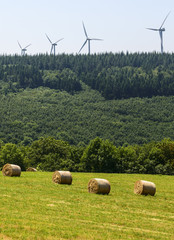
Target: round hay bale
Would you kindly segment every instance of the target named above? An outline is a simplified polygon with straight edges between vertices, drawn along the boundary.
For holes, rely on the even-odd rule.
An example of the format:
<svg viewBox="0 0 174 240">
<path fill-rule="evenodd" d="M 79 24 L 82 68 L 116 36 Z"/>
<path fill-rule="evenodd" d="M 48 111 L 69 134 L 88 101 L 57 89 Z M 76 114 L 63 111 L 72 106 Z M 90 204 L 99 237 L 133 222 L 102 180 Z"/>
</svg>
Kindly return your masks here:
<svg viewBox="0 0 174 240">
<path fill-rule="evenodd" d="M 36 172 L 38 170 L 35 168 L 29 167 L 29 169 L 28 167 L 26 171 L 32 172 Z"/>
<path fill-rule="evenodd" d="M 20 166 L 12 164 L 6 164 L 3 166 L 2 173 L 4 176 L 9 176 L 11 177 L 16 176 L 20 176 L 21 174 L 21 170 Z"/>
<path fill-rule="evenodd" d="M 66 184 L 71 185 L 72 181 L 72 176 L 70 172 L 68 171 L 55 171 L 53 174 L 52 179 L 54 183 L 61 184 Z"/>
<path fill-rule="evenodd" d="M 148 194 L 152 196 L 154 196 L 156 192 L 156 187 L 154 183 L 152 182 L 141 180 L 137 180 L 139 181 L 135 182 L 134 188 L 134 192 L 135 194 L 144 195 L 148 195 Z"/>
<path fill-rule="evenodd" d="M 109 194 L 111 188 L 110 185 L 109 181 L 105 179 L 93 178 L 95 179 L 91 179 L 88 183 L 88 191 L 89 193 L 104 194 Z"/>
</svg>

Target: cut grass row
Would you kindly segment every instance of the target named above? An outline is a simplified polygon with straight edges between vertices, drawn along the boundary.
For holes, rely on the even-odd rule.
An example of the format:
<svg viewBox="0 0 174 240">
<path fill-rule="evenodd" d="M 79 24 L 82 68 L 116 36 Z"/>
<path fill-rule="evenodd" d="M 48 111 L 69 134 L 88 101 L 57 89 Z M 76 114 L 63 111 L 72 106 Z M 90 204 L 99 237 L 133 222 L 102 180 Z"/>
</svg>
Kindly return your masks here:
<svg viewBox="0 0 174 240">
<path fill-rule="evenodd" d="M 145 175 L 112 174 L 92 173 L 72 173 L 73 179 L 72 185 L 59 185 L 52 182 L 52 173 L 44 172 L 39 172 L 35 173 L 29 172 L 22 172 L 21 177 L 5 177 L 0 174 L 0 238 L 3 239 L 57 239 L 81 239 L 85 240 L 124 239 L 174 239 L 174 189 L 174 176 Z M 110 181 L 111 187 L 111 191 L 109 195 L 105 195 L 89 194 L 87 190 L 88 181 L 95 177 L 104 178 Z M 157 191 L 154 197 L 150 196 L 141 196 L 133 194 L 134 184 L 139 179 L 155 182 Z"/>
</svg>

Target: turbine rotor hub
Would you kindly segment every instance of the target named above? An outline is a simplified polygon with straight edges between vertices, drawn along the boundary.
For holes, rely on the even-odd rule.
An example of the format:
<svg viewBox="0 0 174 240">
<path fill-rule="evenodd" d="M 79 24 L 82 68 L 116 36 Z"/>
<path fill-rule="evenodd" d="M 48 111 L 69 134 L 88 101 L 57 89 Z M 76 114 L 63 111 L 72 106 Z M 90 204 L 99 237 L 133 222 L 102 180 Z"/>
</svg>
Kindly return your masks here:
<svg viewBox="0 0 174 240">
<path fill-rule="evenodd" d="M 160 29 L 160 31 L 165 31 L 165 28 L 161 28 L 163 29 Z"/>
</svg>

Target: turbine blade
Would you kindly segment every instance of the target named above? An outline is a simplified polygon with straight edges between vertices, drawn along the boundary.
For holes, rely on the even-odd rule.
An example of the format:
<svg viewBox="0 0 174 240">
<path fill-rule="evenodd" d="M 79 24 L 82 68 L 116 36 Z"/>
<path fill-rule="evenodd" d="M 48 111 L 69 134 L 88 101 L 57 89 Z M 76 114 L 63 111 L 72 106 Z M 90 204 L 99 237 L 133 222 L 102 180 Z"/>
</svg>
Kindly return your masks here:
<svg viewBox="0 0 174 240">
<path fill-rule="evenodd" d="M 50 39 L 47 34 L 45 34 L 50 43 L 52 44 L 51 40 Z"/>
<path fill-rule="evenodd" d="M 164 24 L 170 13 L 170 11 L 165 18 L 160 28 L 161 29 Z"/>
<path fill-rule="evenodd" d="M 25 49 L 29 47 L 31 44 L 30 44 L 26 46 Z"/>
<path fill-rule="evenodd" d="M 19 46 L 22 50 L 22 48 L 19 42 L 18 43 Z"/>
<path fill-rule="evenodd" d="M 56 44 L 65 38 L 62 38 L 60 39 L 53 44 Z"/>
<path fill-rule="evenodd" d="M 85 27 L 84 23 L 82 21 L 84 32 L 87 39 L 88 37 Z"/>
<path fill-rule="evenodd" d="M 92 38 L 92 39 L 89 40 L 94 40 L 103 41 L 103 39 Z"/>
<path fill-rule="evenodd" d="M 148 28 L 145 29 L 156 31 L 159 31 L 160 29 Z"/>
<path fill-rule="evenodd" d="M 86 40 L 80 49 L 78 53 L 80 53 L 80 52 L 83 48 L 87 42 L 87 40 Z"/>
<path fill-rule="evenodd" d="M 52 54 L 53 46 L 53 44 L 51 48 L 50 54 Z"/>
</svg>

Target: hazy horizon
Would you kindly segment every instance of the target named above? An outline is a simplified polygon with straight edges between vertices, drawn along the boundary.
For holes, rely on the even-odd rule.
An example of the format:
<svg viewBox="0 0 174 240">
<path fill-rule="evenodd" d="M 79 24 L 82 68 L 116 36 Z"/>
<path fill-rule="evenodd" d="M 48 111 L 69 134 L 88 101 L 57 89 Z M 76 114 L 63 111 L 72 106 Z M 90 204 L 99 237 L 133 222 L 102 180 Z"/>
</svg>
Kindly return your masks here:
<svg viewBox="0 0 174 240">
<path fill-rule="evenodd" d="M 149 31 L 145 28 L 159 28 L 169 11 L 171 12 L 164 25 L 165 31 L 163 35 L 164 41 L 164 52 L 173 53 L 174 49 L 173 45 L 174 39 L 173 23 L 174 17 L 174 2 L 171 0 L 162 1 L 162 0 L 157 1 L 143 0 L 144 1 L 132 0 L 131 2 L 127 0 L 110 0 L 106 1 L 102 0 L 89 1 L 77 0 L 70 1 L 66 0 L 62 1 L 58 0 L 46 0 L 28 1 L 16 0 L 15 2 L 8 0 L 1 3 L 1 17 L 0 15 L 1 25 L 0 32 L 1 34 L 0 55 L 9 55 L 20 54 L 20 50 L 17 40 L 23 48 L 30 44 L 27 50 L 27 54 L 32 55 L 50 53 L 51 45 L 45 34 L 47 34 L 53 43 L 60 39 L 65 38 L 59 42 L 56 48 L 56 53 L 77 54 L 86 39 L 82 24 L 83 20 L 87 33 L 90 38 L 100 38 L 104 41 L 91 41 L 91 53 L 103 53 L 114 52 L 112 53 L 127 52 L 131 53 L 138 52 L 160 52 L 160 37 L 158 32 Z M 82 49 L 81 54 L 88 53 L 87 45 Z"/>
</svg>

